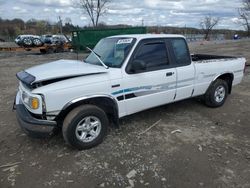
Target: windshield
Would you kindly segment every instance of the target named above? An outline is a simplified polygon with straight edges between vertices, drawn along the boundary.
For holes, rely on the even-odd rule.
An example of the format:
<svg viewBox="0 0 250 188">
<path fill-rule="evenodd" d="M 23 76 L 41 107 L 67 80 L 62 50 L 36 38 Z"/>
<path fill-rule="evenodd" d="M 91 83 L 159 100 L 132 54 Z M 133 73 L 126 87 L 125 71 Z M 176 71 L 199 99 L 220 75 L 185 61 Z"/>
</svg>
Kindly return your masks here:
<svg viewBox="0 0 250 188">
<path fill-rule="evenodd" d="M 116 68 L 120 68 L 130 51 L 135 42 L 135 38 L 107 38 L 100 40 L 93 50 L 99 57 L 103 62 L 103 63 L 109 67 Z M 93 52 L 83 61 L 90 64 L 101 65 L 100 61 L 98 59 L 94 53 Z"/>
</svg>

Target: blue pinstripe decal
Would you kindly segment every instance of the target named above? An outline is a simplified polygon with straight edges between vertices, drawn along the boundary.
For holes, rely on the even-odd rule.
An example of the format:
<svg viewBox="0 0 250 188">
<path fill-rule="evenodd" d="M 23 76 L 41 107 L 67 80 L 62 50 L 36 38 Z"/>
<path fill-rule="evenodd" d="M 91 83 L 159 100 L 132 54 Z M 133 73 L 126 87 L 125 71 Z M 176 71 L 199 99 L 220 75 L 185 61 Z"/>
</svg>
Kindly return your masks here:
<svg viewBox="0 0 250 188">
<path fill-rule="evenodd" d="M 185 82 L 194 80 L 194 78 L 188 78 L 190 79 L 186 79 L 179 81 L 177 86 L 170 86 L 172 85 L 176 83 L 177 82 L 172 82 L 164 84 L 154 85 L 142 86 L 130 88 L 128 88 L 121 90 L 116 91 L 110 94 L 113 94 L 111 95 L 125 94 L 127 93 L 136 91 L 141 90 L 152 91 L 159 92 L 164 90 L 168 90 L 171 89 L 184 87 L 190 85 L 184 84 L 185 85 L 181 84 L 183 85 L 180 84 Z M 145 91 L 140 91 L 143 92 Z"/>
</svg>

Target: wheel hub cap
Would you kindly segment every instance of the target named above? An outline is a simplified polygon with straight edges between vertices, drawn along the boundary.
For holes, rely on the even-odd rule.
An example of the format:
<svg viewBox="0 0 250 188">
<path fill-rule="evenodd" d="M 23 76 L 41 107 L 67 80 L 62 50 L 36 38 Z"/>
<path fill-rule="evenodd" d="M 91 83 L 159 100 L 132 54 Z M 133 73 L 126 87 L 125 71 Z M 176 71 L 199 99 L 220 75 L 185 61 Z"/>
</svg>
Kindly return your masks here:
<svg viewBox="0 0 250 188">
<path fill-rule="evenodd" d="M 224 100 L 225 94 L 225 88 L 222 86 L 218 86 L 215 91 L 214 97 L 216 102 L 220 103 L 221 102 Z"/>
<path fill-rule="evenodd" d="M 100 119 L 94 116 L 87 116 L 80 121 L 76 127 L 76 131 L 75 132 L 77 139 L 81 141 L 81 142 L 85 142 L 85 143 L 93 141 L 93 140 L 99 136 L 101 129 L 101 124 Z"/>
</svg>

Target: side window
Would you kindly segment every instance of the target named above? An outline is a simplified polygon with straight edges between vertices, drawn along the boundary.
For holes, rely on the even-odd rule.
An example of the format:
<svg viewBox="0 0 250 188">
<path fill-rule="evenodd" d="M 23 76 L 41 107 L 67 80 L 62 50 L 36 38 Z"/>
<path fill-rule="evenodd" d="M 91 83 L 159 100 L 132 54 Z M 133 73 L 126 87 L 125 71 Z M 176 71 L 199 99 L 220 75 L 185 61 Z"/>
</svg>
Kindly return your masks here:
<svg viewBox="0 0 250 188">
<path fill-rule="evenodd" d="M 140 67 L 144 67 L 143 68 L 142 70 L 135 70 L 135 72 L 143 72 L 157 70 L 165 68 L 169 63 L 167 56 L 167 51 L 166 47 L 165 42 L 153 42 L 151 43 L 146 43 L 141 45 L 135 55 L 133 59 L 132 65 L 133 64 L 140 63 L 144 66 L 132 66 L 138 68 L 136 69 L 140 69 Z"/>
<path fill-rule="evenodd" d="M 174 53 L 176 59 L 176 63 L 179 65 L 185 65 L 190 64 L 190 57 L 186 43 L 184 39 L 178 38 L 180 39 L 171 39 L 171 41 Z"/>
</svg>

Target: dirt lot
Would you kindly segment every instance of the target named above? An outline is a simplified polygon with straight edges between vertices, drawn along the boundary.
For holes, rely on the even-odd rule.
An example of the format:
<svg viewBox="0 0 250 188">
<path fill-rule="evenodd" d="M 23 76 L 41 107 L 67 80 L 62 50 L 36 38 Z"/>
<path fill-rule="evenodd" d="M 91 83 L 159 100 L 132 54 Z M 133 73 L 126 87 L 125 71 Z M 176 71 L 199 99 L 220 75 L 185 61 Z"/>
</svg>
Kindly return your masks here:
<svg viewBox="0 0 250 188">
<path fill-rule="evenodd" d="M 0 53 L 0 136 L 0 187 L 81 187 L 188 187 L 192 188 L 199 187 L 246 187 L 250 187 L 250 122 L 249 118 L 250 112 L 250 72 L 249 67 L 242 83 L 234 88 L 232 93 L 228 98 L 224 106 L 216 109 L 208 108 L 196 99 L 191 99 L 145 111 L 125 118 L 120 121 L 121 125 L 120 129 L 110 129 L 104 143 L 95 148 L 85 151 L 77 151 L 70 148 L 65 144 L 61 134 L 49 139 L 38 140 L 29 138 L 21 131 L 16 122 L 15 115 L 11 110 L 17 87 L 16 72 L 31 66 L 62 58 L 75 59 L 77 54 L 71 53 L 41 55 L 28 52 L 24 53 Z M 250 60 L 250 41 L 238 41 L 216 44 L 212 43 L 203 45 L 191 44 L 191 52 L 205 52 L 217 54 L 244 56 Z M 155 127 L 140 136 L 138 135 L 158 120 L 162 120 Z M 181 129 L 180 133 L 170 133 L 177 129 Z M 9 166 L 3 166 L 7 164 L 14 164 Z"/>
</svg>

